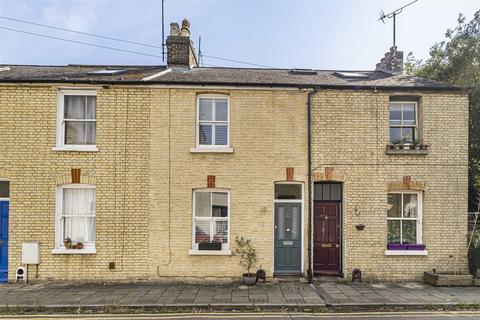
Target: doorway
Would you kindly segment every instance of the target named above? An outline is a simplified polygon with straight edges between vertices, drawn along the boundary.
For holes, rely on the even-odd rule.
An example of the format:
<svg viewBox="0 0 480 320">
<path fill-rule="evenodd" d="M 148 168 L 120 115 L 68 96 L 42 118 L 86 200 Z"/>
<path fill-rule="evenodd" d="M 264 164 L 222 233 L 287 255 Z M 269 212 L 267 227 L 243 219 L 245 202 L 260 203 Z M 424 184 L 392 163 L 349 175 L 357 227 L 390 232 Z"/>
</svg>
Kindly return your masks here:
<svg viewBox="0 0 480 320">
<path fill-rule="evenodd" d="M 8 233 L 9 211 L 9 181 L 0 181 L 0 283 L 8 281 Z"/>
</svg>

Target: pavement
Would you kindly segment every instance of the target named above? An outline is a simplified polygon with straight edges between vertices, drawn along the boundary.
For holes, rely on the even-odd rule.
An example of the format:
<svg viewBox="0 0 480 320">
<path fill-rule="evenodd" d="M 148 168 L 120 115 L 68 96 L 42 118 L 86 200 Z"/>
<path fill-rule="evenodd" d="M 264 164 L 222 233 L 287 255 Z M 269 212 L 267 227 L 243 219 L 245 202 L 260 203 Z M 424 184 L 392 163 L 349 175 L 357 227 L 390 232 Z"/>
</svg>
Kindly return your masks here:
<svg viewBox="0 0 480 320">
<path fill-rule="evenodd" d="M 345 283 L 329 281 L 322 281 L 315 284 L 317 292 L 321 295 L 325 304 L 332 307 L 355 307 L 362 308 L 380 306 L 400 306 L 408 308 L 418 307 L 462 305 L 480 305 L 480 287 L 435 287 L 427 284 L 415 282 L 416 283 Z"/>
<path fill-rule="evenodd" d="M 114 311 L 119 313 L 136 312 L 191 311 L 226 310 L 249 311 L 265 310 L 274 311 L 299 311 L 316 312 L 320 311 L 365 310 L 373 311 L 384 310 L 429 310 L 433 308 L 459 308 L 480 309 L 480 287 L 435 287 L 421 283 L 353 283 L 324 280 L 311 285 L 297 281 L 287 282 L 262 283 L 252 287 L 242 286 L 238 283 L 210 285 L 203 284 L 143 282 L 139 283 L 75 284 L 70 283 L 10 284 L 0 285 L 0 314 L 41 311 L 46 312 L 83 312 L 88 311 L 106 313 Z"/>
</svg>

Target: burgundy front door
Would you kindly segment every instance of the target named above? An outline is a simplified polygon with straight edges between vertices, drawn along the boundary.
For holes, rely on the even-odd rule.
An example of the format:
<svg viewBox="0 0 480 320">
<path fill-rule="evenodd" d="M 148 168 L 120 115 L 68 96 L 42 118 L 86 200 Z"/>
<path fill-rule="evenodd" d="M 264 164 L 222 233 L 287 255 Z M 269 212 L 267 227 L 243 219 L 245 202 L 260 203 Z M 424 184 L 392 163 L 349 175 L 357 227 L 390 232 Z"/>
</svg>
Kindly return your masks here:
<svg viewBox="0 0 480 320">
<path fill-rule="evenodd" d="M 341 245 L 340 240 L 340 202 L 335 202 L 315 201 L 314 206 L 314 274 L 324 274 L 339 275 L 341 271 L 340 268 Z"/>
</svg>

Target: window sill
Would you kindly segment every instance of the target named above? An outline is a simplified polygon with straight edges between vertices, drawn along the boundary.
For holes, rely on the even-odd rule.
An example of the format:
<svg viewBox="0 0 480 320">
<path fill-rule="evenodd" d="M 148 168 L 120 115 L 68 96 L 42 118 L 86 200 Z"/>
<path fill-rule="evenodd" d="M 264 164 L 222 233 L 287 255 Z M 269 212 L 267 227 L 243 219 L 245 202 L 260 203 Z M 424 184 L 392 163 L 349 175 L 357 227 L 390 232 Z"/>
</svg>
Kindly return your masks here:
<svg viewBox="0 0 480 320">
<path fill-rule="evenodd" d="M 100 150 L 94 145 L 90 146 L 68 146 L 54 147 L 53 146 L 52 151 L 57 151 L 76 152 L 97 152 Z"/>
<path fill-rule="evenodd" d="M 191 249 L 193 250 L 189 250 L 188 254 L 194 256 L 230 256 L 232 255 L 231 250 L 197 250 Z"/>
<path fill-rule="evenodd" d="M 428 154 L 428 150 L 424 149 L 392 149 L 388 148 L 387 150 L 386 148 L 386 154 L 395 155 L 424 155 Z"/>
<path fill-rule="evenodd" d="M 52 254 L 60 254 L 64 255 L 64 254 L 68 255 L 81 254 L 96 254 L 96 248 L 75 249 L 57 248 L 52 250 Z"/>
<path fill-rule="evenodd" d="M 194 148 L 190 148 L 190 153 L 232 153 L 234 152 L 233 148 L 229 147 L 196 147 Z"/>
<path fill-rule="evenodd" d="M 385 250 L 385 255 L 388 256 L 426 256 L 428 255 L 428 251 L 426 250 Z"/>
</svg>

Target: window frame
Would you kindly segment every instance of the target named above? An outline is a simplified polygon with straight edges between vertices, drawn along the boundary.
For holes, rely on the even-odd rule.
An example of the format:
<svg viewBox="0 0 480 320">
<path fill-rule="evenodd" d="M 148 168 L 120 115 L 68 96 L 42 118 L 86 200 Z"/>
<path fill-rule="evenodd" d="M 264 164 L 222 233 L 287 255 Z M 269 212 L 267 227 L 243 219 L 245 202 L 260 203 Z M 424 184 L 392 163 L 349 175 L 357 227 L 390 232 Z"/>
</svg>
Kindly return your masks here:
<svg viewBox="0 0 480 320">
<path fill-rule="evenodd" d="M 54 151 L 98 151 L 97 146 L 97 136 L 95 139 L 95 144 L 65 144 L 65 139 L 66 121 L 64 118 L 65 96 L 93 96 L 97 97 L 97 91 L 90 89 L 80 89 L 76 90 L 72 89 L 63 89 L 58 91 L 57 100 L 57 108 L 56 147 L 53 148 Z M 97 114 L 98 108 L 98 101 L 96 101 L 95 108 L 95 119 L 82 119 L 81 121 L 89 122 L 93 122 L 97 123 L 98 118 Z M 95 125 L 95 137 L 98 130 Z M 68 120 L 72 122 L 72 119 Z"/>
<path fill-rule="evenodd" d="M 228 95 L 216 94 L 201 94 L 196 96 L 196 148 L 203 149 L 222 149 L 229 148 L 230 144 L 230 98 Z M 200 112 L 200 99 L 227 99 L 227 121 L 199 120 Z M 201 124 L 209 124 L 213 125 L 218 124 L 226 124 L 227 128 L 227 143 L 224 145 L 219 145 L 215 144 L 215 139 L 214 130 L 212 130 L 212 144 L 210 145 L 200 144 L 200 132 L 199 128 Z M 212 108 L 212 119 L 215 111 L 215 108 Z"/>
<path fill-rule="evenodd" d="M 97 219 L 97 210 L 96 201 L 97 197 L 96 192 L 96 186 L 88 184 L 65 184 L 63 185 L 58 185 L 56 189 L 56 204 L 55 227 L 55 248 L 54 253 L 58 253 L 58 251 L 69 251 L 81 253 L 82 249 L 66 249 L 63 244 L 64 238 L 64 225 L 63 221 L 64 217 L 63 212 L 63 191 L 66 189 L 95 189 L 95 216 L 94 214 L 95 220 L 95 237 L 96 239 L 97 227 L 96 221 Z M 96 247 L 96 241 L 91 242 L 82 242 L 85 251 L 94 251 Z M 87 215 L 82 215 L 82 217 L 87 217 Z M 88 217 L 92 217 L 91 215 L 88 215 Z"/>
<path fill-rule="evenodd" d="M 388 113 L 389 115 L 388 119 L 389 127 L 389 143 L 395 143 L 392 140 L 391 134 L 390 132 L 391 128 L 400 128 L 401 130 L 404 128 L 413 128 L 413 133 L 412 142 L 406 143 L 401 143 L 404 144 L 410 145 L 420 140 L 419 137 L 419 104 L 417 100 L 390 100 L 389 103 Z M 415 125 L 403 125 L 403 104 L 408 104 L 414 104 L 415 112 Z M 401 123 L 398 125 L 391 125 L 390 110 L 392 104 L 400 104 L 401 108 Z"/>
<path fill-rule="evenodd" d="M 388 220 L 397 221 L 401 221 L 405 220 L 410 221 L 417 221 L 416 226 L 417 230 L 416 235 L 416 244 L 423 244 L 422 237 L 422 227 L 423 223 L 422 219 L 423 209 L 423 192 L 414 190 L 398 190 L 394 191 L 388 191 L 387 196 L 387 235 L 386 239 L 388 244 Z M 417 218 L 403 218 L 403 211 L 404 210 L 403 203 L 403 194 L 413 194 L 417 195 L 418 206 L 417 207 Z M 402 204 L 401 202 L 402 217 L 388 217 L 388 194 L 401 194 Z M 400 228 L 400 244 L 403 244 L 403 238 L 402 240 L 403 230 L 403 226 L 401 223 Z"/>
<path fill-rule="evenodd" d="M 192 245 L 191 247 L 193 251 L 201 251 L 198 249 L 198 245 L 195 240 L 196 224 L 197 219 L 196 214 L 196 194 L 201 192 L 206 193 L 227 193 L 227 215 L 226 219 L 227 223 L 227 243 L 222 243 L 222 249 L 219 251 L 226 252 L 230 252 L 230 234 L 231 212 L 231 205 L 230 190 L 221 188 L 200 188 L 192 190 Z M 225 221 L 225 218 L 219 217 L 201 217 L 200 221 L 201 220 L 210 220 L 210 230 L 213 231 L 212 224 L 214 220 Z M 210 234 L 210 240 L 214 237 Z"/>
</svg>

